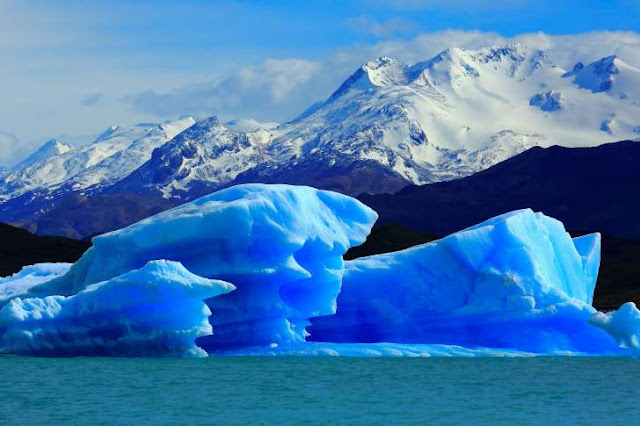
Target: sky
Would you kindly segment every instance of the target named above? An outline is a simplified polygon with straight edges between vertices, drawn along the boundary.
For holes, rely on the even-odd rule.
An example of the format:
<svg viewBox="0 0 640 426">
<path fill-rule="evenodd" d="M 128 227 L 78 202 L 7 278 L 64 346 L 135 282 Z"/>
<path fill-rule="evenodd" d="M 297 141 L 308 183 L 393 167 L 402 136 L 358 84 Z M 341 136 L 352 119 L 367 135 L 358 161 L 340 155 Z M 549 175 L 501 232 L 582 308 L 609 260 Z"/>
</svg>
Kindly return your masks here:
<svg viewBox="0 0 640 426">
<path fill-rule="evenodd" d="M 560 66 L 569 68 L 579 60 L 588 62 L 614 53 L 633 66 L 640 67 L 640 0 L 501 0 L 406 0 L 302 1 L 196 0 L 76 1 L 0 0 L 0 164 L 11 165 L 52 137 L 76 144 L 87 143 L 109 126 L 162 121 L 190 114 L 200 119 L 214 114 L 226 120 L 240 117 L 282 122 L 293 118 L 311 104 L 325 98 L 364 61 L 386 54 L 410 63 L 424 60 L 451 46 L 474 48 L 517 41 L 547 51 Z"/>
</svg>

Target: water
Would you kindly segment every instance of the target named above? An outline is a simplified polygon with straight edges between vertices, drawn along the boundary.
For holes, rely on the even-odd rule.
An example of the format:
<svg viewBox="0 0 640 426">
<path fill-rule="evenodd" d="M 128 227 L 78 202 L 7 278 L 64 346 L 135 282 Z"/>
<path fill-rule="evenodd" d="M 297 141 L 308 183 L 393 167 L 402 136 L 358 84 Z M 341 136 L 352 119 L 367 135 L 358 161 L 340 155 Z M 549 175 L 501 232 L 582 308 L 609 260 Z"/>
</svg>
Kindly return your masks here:
<svg viewBox="0 0 640 426">
<path fill-rule="evenodd" d="M 226 424 L 362 424 L 497 424 L 640 424 L 640 361 L 620 358 L 556 358 L 474 359 L 422 358 L 418 359 L 360 358 L 215 357 L 189 360 L 161 359 L 46 359 L 0 356 L 2 379 L 0 399 L 0 424 Z"/>
</svg>

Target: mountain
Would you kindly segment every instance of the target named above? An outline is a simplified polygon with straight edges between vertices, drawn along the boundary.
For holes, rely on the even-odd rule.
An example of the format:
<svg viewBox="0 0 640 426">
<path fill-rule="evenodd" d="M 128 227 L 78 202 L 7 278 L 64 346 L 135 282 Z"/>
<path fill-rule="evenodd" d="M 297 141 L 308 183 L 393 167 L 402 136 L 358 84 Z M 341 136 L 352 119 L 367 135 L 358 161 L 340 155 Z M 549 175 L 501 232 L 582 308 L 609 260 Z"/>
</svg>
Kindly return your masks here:
<svg viewBox="0 0 640 426">
<path fill-rule="evenodd" d="M 46 190 L 51 191 L 65 187 L 69 190 L 80 190 L 101 185 L 106 185 L 121 179 L 139 167 L 150 158 L 152 150 L 168 141 L 195 122 L 191 117 L 158 125 L 152 124 L 144 124 L 127 127 L 111 126 L 93 142 L 80 148 L 63 150 L 56 154 L 52 154 L 58 146 L 57 142 L 46 144 L 32 156 L 26 159 L 26 165 L 21 168 L 17 167 L 0 181 L 0 199 L 6 200 L 18 197 L 29 192 Z"/>
<path fill-rule="evenodd" d="M 283 161 L 284 154 L 276 147 L 272 146 L 269 133 L 265 131 L 256 131 L 248 133 L 236 132 L 221 124 L 215 116 L 197 123 L 154 151 L 151 159 L 130 175 L 107 190 L 110 193 L 157 193 L 168 199 L 187 200 L 233 184 L 252 182 L 306 184 L 354 195 L 369 191 L 374 187 L 379 191 L 396 191 L 411 183 L 374 161 L 325 150 L 317 150 L 303 156 L 290 158 Z"/>
<path fill-rule="evenodd" d="M 12 170 L 22 170 L 34 164 L 48 159 L 55 156 L 63 154 L 72 150 L 73 146 L 61 142 L 56 139 L 51 139 L 45 143 L 33 153 L 14 166 Z"/>
<path fill-rule="evenodd" d="M 594 302 L 595 306 L 604 310 L 616 309 L 623 303 L 630 300 L 640 304 L 640 224 L 637 219 L 640 214 L 640 201 L 636 195 L 640 184 L 640 146 L 638 142 L 627 141 L 588 148 L 536 147 L 479 173 L 459 180 L 409 187 L 393 195 L 364 195 L 359 198 L 379 213 L 378 224 L 364 245 L 353 249 L 347 254 L 350 258 L 404 248 L 434 239 L 436 235 L 446 235 L 510 210 L 528 207 L 559 219 L 576 236 L 589 232 L 603 232 L 601 266 Z"/>
<path fill-rule="evenodd" d="M 260 131 L 247 134 L 231 130 L 223 126 L 216 117 L 210 117 L 197 123 L 154 151 L 150 159 L 144 164 L 108 191 L 112 193 L 157 191 L 167 198 L 176 198 L 187 199 L 209 192 L 233 181 L 238 174 L 254 167 L 266 159 L 265 149 L 268 140 Z"/>
<path fill-rule="evenodd" d="M 35 232 L 83 237 L 130 224 L 136 218 L 234 184 L 248 182 L 278 182 L 311 185 L 352 195 L 399 192 L 404 187 L 457 179 L 474 174 L 536 146 L 593 146 L 610 141 L 637 138 L 640 134 L 640 71 L 611 56 L 586 65 L 578 64 L 570 72 L 555 65 L 544 52 L 516 44 L 472 50 L 450 48 L 423 62 L 409 65 L 385 56 L 363 64 L 324 101 L 314 104 L 292 121 L 279 125 L 239 119 L 223 124 L 214 116 L 194 124 L 192 119 L 156 126 L 148 125 L 110 129 L 94 143 L 12 172 L 0 180 L 0 220 L 25 227 Z M 118 199 L 128 206 L 126 211 L 114 205 Z"/>
<path fill-rule="evenodd" d="M 386 56 L 366 63 L 341 85 L 325 102 L 303 116 L 272 131 L 273 139 L 269 149 L 284 158 L 301 157 L 319 151 L 375 161 L 416 185 L 462 177 L 491 166 L 531 147 L 558 144 L 569 146 L 588 146 L 637 136 L 640 108 L 640 85 L 635 84 L 640 72 L 617 59 L 613 61 L 616 71 L 602 71 L 601 60 L 584 67 L 583 73 L 596 73 L 604 78 L 610 74 L 613 82 L 606 90 L 595 92 L 583 89 L 585 78 L 568 73 L 551 62 L 545 52 L 514 44 L 508 46 L 471 50 L 452 48 L 423 63 L 407 65 Z"/>
<path fill-rule="evenodd" d="M 264 128 L 251 132 L 238 132 L 213 117 L 203 121 L 198 129 L 163 146 L 150 162 L 129 177 L 127 185 L 117 185 L 118 190 L 145 191 L 154 187 L 165 196 L 185 199 L 232 184 L 248 181 L 306 183 L 351 194 L 395 191 L 410 183 L 419 184 L 459 178 L 487 168 L 534 146 L 548 146 L 554 142 L 566 145 L 594 145 L 620 134 L 630 138 L 634 135 L 640 106 L 630 99 L 640 100 L 640 88 L 626 98 L 612 96 L 619 81 L 632 81 L 638 71 L 616 59 L 618 74 L 611 94 L 584 90 L 578 83 L 583 81 L 554 65 L 543 52 L 514 44 L 471 51 L 452 48 L 423 63 L 407 65 L 388 57 L 378 58 L 363 65 L 324 102 L 313 107 L 291 122 L 270 129 Z M 600 69 L 595 62 L 584 69 Z M 209 125 L 212 131 L 202 130 Z"/>
<path fill-rule="evenodd" d="M 451 233 L 507 211 L 528 207 L 563 221 L 567 229 L 586 232 L 600 232 L 618 238 L 640 240 L 640 200 L 635 195 L 640 184 L 640 144 L 631 140 L 588 148 L 569 148 L 557 146 L 546 148 L 536 147 L 479 173 L 459 180 L 409 187 L 395 194 L 364 195 L 358 198 L 379 213 L 379 224 L 401 224 L 411 229 L 443 235 Z"/>
<path fill-rule="evenodd" d="M 0 248 L 0 277 L 4 277 L 17 272 L 24 266 L 45 262 L 74 262 L 92 245 L 86 241 L 80 241 L 62 237 L 36 236 L 22 229 L 0 223 L 0 239 L 3 243 Z"/>
<path fill-rule="evenodd" d="M 636 90 L 640 81 L 640 71 L 637 69 L 628 65 L 614 55 L 600 59 L 586 66 L 580 62 L 576 64 L 571 72 L 566 73 L 563 77 L 572 78 L 574 83 L 579 87 L 583 89 L 589 90 L 594 93 L 603 92 L 607 92 L 624 99 L 629 96 L 629 92 Z"/>
<path fill-rule="evenodd" d="M 223 125 L 228 129 L 240 132 L 247 133 L 252 132 L 258 130 L 270 130 L 275 128 L 279 126 L 279 123 L 273 122 L 262 122 L 252 119 L 242 118 L 226 121 Z"/>
</svg>

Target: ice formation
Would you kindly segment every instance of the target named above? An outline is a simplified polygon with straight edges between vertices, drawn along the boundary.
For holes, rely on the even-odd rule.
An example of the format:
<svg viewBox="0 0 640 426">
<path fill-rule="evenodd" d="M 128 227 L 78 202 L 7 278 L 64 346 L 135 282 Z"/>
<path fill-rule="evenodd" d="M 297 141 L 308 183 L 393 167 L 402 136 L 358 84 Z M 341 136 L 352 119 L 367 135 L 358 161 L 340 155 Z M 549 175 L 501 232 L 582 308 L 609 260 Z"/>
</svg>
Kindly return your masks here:
<svg viewBox="0 0 640 426">
<path fill-rule="evenodd" d="M 211 320 L 216 334 L 199 341 L 199 345 L 210 351 L 226 347 L 304 341 L 308 318 L 333 313 L 343 274 L 343 255 L 349 247 L 362 244 L 378 216 L 375 212 L 354 199 L 344 195 L 312 188 L 281 185 L 248 184 L 225 189 L 139 222 L 124 229 L 94 238 L 93 245 L 67 274 L 32 290 L 33 295 L 73 294 L 84 289 L 89 284 L 106 280 L 141 267 L 150 260 L 165 259 L 180 262 L 191 272 L 200 276 L 228 281 L 238 287 L 235 292 L 206 301 L 214 312 Z"/>
<path fill-rule="evenodd" d="M 591 306 L 600 260 L 600 234 L 592 234 L 572 239 L 559 221 L 527 209 L 507 213 L 434 242 L 399 251 L 344 262 L 342 256 L 349 247 L 363 243 L 378 215 L 353 198 L 308 187 L 250 184 L 222 190 L 117 231 L 94 238 L 92 247 L 76 264 L 41 264 L 25 268 L 18 274 L 0 280 L 0 333 L 5 352 L 38 355 L 193 356 L 209 354 L 266 355 L 434 356 L 525 356 L 533 354 L 622 354 L 640 353 L 640 312 L 631 303 L 610 314 L 599 313 Z"/>
<path fill-rule="evenodd" d="M 0 307 L 4 306 L 8 301 L 16 297 L 26 294 L 33 287 L 53 279 L 64 274 L 68 271 L 72 264 L 68 263 L 42 263 L 28 266 L 27 266 L 17 273 L 11 276 L 0 279 Z"/>
<path fill-rule="evenodd" d="M 589 319 L 590 323 L 608 332 L 622 348 L 626 348 L 632 350 L 636 356 L 640 356 L 640 313 L 634 302 L 627 302 L 616 311 L 607 313 L 597 312 Z"/>
<path fill-rule="evenodd" d="M 191 273 L 178 263 L 163 260 L 150 262 L 140 269 L 131 271 L 109 280 L 90 285 L 73 296 L 49 296 L 42 298 L 12 299 L 0 313 L 0 326 L 7 328 L 4 336 L 5 350 L 12 353 L 46 356 L 93 355 L 124 356 L 206 356 L 205 352 L 196 346 L 194 341 L 198 337 L 211 334 L 212 330 L 208 320 L 211 312 L 203 300 L 234 290 L 234 286 L 223 281 L 206 279 Z"/>
<path fill-rule="evenodd" d="M 596 353 L 617 351 L 617 346 L 607 334 L 589 324 L 587 320 L 595 311 L 591 306 L 600 258 L 600 236 L 595 234 L 572 240 L 561 222 L 530 210 L 521 210 L 502 215 L 438 241 L 398 252 L 367 257 L 348 262 L 336 315 L 314 319 L 310 339 L 317 341 L 430 343 L 507 348 L 540 353 L 558 351 L 572 351 Z"/>
</svg>

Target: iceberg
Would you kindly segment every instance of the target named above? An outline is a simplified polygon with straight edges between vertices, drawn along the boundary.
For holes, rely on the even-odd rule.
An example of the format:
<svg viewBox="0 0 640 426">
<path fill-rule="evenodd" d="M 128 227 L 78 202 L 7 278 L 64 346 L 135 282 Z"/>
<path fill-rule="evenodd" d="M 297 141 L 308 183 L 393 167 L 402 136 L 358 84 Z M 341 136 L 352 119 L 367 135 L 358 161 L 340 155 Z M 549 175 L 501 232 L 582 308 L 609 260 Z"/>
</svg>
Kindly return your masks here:
<svg viewBox="0 0 640 426">
<path fill-rule="evenodd" d="M 310 340 L 329 342 L 388 342 L 457 345 L 467 347 L 507 348 L 536 353 L 567 351 L 587 353 L 612 353 L 620 350 L 609 335 L 587 322 L 596 311 L 591 305 L 596 281 L 600 255 L 600 236 L 596 234 L 572 239 L 559 221 L 526 209 L 502 215 L 437 241 L 397 252 L 367 257 L 347 262 L 342 291 L 338 298 L 336 315 L 312 319 Z"/>
<path fill-rule="evenodd" d="M 141 267 L 151 260 L 165 259 L 179 262 L 189 271 L 202 277 L 213 278 L 233 283 L 238 289 L 234 292 L 206 301 L 214 314 L 210 319 L 216 334 L 199 340 L 197 344 L 208 351 L 237 346 L 279 344 L 305 341 L 308 318 L 334 313 L 344 269 L 342 255 L 351 247 L 364 242 L 378 216 L 375 212 L 353 198 L 340 194 L 302 186 L 247 184 L 225 189 L 141 221 L 124 229 L 96 237 L 92 240 L 93 246 L 65 275 L 31 289 L 32 296 L 70 295 L 81 291 L 92 283 L 104 281 Z"/>
<path fill-rule="evenodd" d="M 206 356 L 206 352 L 194 345 L 195 338 L 213 333 L 208 320 L 211 312 L 203 300 L 234 290 L 234 286 L 223 281 L 206 279 L 190 273 L 179 262 L 162 261 L 150 261 L 140 269 L 131 271 L 110 280 L 93 284 L 72 296 L 49 296 L 42 298 L 12 299 L 0 313 L 0 327 L 7 329 L 4 334 L 5 352 L 42 356 L 67 356 L 90 355 L 117 356 Z"/>
<path fill-rule="evenodd" d="M 74 264 L 41 264 L 27 267 L 13 276 L 0 279 L 0 334 L 5 352 L 45 356 L 89 355 L 138 356 L 272 355 L 417 356 L 631 355 L 640 353 L 640 311 L 630 303 L 613 313 L 599 313 L 591 306 L 600 262 L 600 234 L 571 238 L 561 222 L 528 209 L 507 213 L 433 242 L 396 252 L 376 255 L 345 262 L 342 256 L 349 248 L 364 242 L 378 215 L 357 200 L 344 195 L 302 186 L 250 184 L 225 189 L 139 222 L 121 230 L 95 237 L 91 248 Z"/>
</svg>

